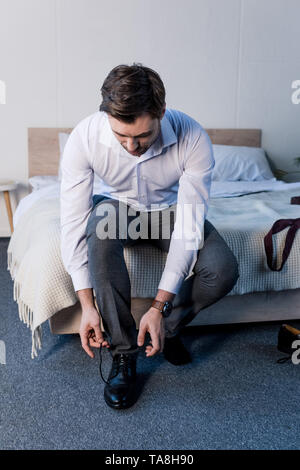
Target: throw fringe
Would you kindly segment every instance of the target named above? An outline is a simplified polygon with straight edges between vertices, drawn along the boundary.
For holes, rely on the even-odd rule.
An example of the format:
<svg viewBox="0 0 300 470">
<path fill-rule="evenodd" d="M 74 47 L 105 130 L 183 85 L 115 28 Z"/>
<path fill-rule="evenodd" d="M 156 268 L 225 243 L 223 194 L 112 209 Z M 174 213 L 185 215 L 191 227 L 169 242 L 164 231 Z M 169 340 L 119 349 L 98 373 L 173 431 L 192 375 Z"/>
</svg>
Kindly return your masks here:
<svg viewBox="0 0 300 470">
<path fill-rule="evenodd" d="M 38 353 L 38 349 L 41 349 L 41 342 L 42 330 L 41 326 L 39 326 L 33 330 L 33 312 L 28 305 L 24 303 L 20 297 L 21 286 L 20 283 L 14 280 L 15 278 L 14 274 L 17 266 L 15 262 L 12 257 L 12 253 L 8 253 L 8 268 L 14 281 L 13 296 L 18 305 L 19 319 L 24 323 L 31 329 L 32 333 L 32 343 L 31 358 L 37 357 Z"/>
<path fill-rule="evenodd" d="M 11 252 L 7 252 L 7 258 L 8 264 L 7 268 L 10 272 L 12 261 L 12 254 Z"/>
<path fill-rule="evenodd" d="M 7 252 L 7 270 L 9 270 L 12 278 L 14 280 L 15 278 L 18 266 L 18 264 L 16 260 L 12 258 L 12 252 Z"/>
<path fill-rule="evenodd" d="M 34 357 L 37 357 L 37 349 L 41 349 L 41 342 L 42 330 L 41 326 L 38 326 L 32 333 L 32 347 L 31 358 L 34 359 Z"/>
</svg>

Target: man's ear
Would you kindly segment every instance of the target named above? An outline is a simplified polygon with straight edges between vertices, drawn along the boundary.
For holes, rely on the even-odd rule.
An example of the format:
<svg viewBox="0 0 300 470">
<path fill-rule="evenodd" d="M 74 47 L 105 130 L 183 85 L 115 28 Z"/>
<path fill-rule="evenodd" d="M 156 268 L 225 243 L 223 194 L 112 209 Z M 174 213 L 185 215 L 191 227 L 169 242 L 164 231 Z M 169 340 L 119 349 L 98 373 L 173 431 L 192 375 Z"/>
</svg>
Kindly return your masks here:
<svg viewBox="0 0 300 470">
<path fill-rule="evenodd" d="M 166 109 L 166 104 L 165 102 L 164 107 L 162 111 L 161 118 L 159 119 L 162 119 L 165 113 Z"/>
</svg>

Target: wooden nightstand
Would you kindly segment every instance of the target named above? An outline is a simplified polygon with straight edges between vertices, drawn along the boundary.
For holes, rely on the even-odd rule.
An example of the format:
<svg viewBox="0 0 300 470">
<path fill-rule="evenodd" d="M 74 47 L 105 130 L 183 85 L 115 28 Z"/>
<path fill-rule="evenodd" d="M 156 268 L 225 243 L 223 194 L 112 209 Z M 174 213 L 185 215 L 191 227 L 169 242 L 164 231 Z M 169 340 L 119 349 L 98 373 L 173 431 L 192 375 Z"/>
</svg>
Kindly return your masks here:
<svg viewBox="0 0 300 470">
<path fill-rule="evenodd" d="M 0 180 L 0 191 L 4 193 L 6 208 L 9 221 L 11 230 L 11 233 L 13 233 L 13 216 L 11 207 L 10 196 L 9 192 L 16 189 L 17 187 L 17 182 L 12 180 Z"/>
</svg>

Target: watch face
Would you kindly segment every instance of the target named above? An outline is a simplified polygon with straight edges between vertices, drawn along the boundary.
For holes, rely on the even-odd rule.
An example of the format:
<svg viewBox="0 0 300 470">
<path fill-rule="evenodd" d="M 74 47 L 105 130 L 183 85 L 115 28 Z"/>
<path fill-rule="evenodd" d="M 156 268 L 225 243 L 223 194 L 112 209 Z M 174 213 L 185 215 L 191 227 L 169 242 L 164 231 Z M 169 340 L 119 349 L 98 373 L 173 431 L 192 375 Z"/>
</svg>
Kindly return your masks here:
<svg viewBox="0 0 300 470">
<path fill-rule="evenodd" d="M 172 310 L 172 304 L 169 302 L 165 302 L 163 309 L 163 316 L 165 317 L 169 316 Z"/>
</svg>

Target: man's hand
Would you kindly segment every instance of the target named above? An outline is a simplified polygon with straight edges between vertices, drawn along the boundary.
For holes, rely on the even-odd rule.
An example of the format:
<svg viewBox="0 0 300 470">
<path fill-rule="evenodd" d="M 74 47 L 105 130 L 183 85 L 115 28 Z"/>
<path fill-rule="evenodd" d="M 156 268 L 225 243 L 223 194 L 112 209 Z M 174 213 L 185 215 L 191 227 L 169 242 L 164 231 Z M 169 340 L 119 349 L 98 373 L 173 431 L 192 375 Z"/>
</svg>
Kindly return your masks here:
<svg viewBox="0 0 300 470">
<path fill-rule="evenodd" d="M 142 346 L 144 344 L 146 331 L 149 332 L 151 339 L 151 345 L 146 346 L 146 356 L 149 357 L 153 356 L 159 352 L 162 352 L 164 345 L 164 339 L 165 335 L 164 330 L 164 320 L 161 314 L 158 309 L 151 307 L 142 317 L 140 323 L 138 338 L 137 340 L 138 346 Z"/>
<path fill-rule="evenodd" d="M 92 358 L 94 358 L 94 354 L 89 346 L 100 348 L 100 344 L 108 348 L 109 346 L 108 342 L 104 340 L 103 335 L 100 328 L 100 317 L 97 309 L 93 306 L 82 308 L 82 315 L 79 333 L 80 335 L 82 347 L 88 355 Z"/>
</svg>

